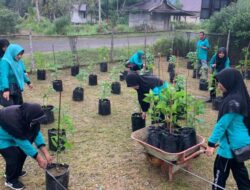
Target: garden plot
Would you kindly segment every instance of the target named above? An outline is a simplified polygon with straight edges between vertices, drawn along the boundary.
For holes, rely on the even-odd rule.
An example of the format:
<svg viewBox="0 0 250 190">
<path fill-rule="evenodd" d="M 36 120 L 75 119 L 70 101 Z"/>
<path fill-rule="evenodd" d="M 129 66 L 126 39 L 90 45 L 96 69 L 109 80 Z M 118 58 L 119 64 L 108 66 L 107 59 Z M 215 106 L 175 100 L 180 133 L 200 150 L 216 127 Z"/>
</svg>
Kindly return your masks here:
<svg viewBox="0 0 250 190">
<path fill-rule="evenodd" d="M 60 162 L 69 164 L 70 168 L 70 175 L 69 190 L 99 189 L 116 190 L 135 190 L 139 189 L 148 190 L 154 189 L 179 190 L 190 190 L 211 189 L 209 184 L 182 171 L 175 174 L 175 178 L 171 183 L 167 181 L 166 175 L 161 173 L 160 168 L 153 167 L 148 162 L 143 152 L 143 148 L 130 138 L 131 132 L 131 114 L 138 110 L 136 93 L 134 90 L 127 88 L 125 82 L 121 82 L 121 95 L 110 95 L 111 107 L 111 115 L 107 116 L 102 116 L 98 115 L 98 102 L 100 91 L 100 85 L 94 86 L 84 85 L 84 102 L 76 102 L 72 101 L 72 93 L 78 82 L 76 78 L 70 76 L 70 70 L 64 70 L 61 76 L 64 83 L 64 89 L 62 96 L 63 111 L 72 117 L 76 132 L 67 136 L 69 140 L 74 145 L 71 149 L 60 154 Z M 35 161 L 29 158 L 25 164 L 24 168 L 29 174 L 21 180 L 25 183 L 27 190 L 39 189 L 45 189 L 45 180 L 44 171 L 40 170 Z M 35 75 L 31 75 L 31 80 L 35 86 L 32 92 L 26 89 L 24 95 L 25 101 L 43 103 L 43 94 L 47 90 L 51 84 L 50 76 L 46 81 L 37 81 Z M 192 172 L 207 179 L 212 180 L 213 165 L 214 159 L 201 155 L 199 158 L 192 161 Z M 197 133 L 207 138 L 210 134 L 213 126 L 217 119 L 217 112 L 213 111 L 210 104 L 206 107 L 205 113 L 202 117 L 205 123 L 197 129 Z M 208 98 L 208 92 L 203 92 L 198 89 L 198 80 L 192 78 L 191 70 L 189 71 L 188 84 L 188 91 L 194 95 L 204 99 Z M 188 71 L 185 67 L 185 61 L 179 59 L 179 65 L 176 70 L 177 74 L 181 74 L 188 75 Z M 58 93 L 51 93 L 48 99 L 48 103 L 58 107 Z M 167 66 L 165 62 L 162 62 L 161 79 L 168 80 Z M 42 126 L 42 131 L 47 141 L 47 133 L 48 129 L 58 126 L 56 122 L 52 124 Z M 96 67 L 96 73 L 98 76 L 98 84 L 107 79 L 108 73 L 100 73 Z M 228 189 L 234 189 L 236 185 L 231 177 L 227 185 Z M 4 172 L 4 162 L 1 157 L 0 162 L 1 171 Z M 2 176 L 0 183 L 4 184 L 4 179 Z M 158 75 L 157 68 L 154 73 Z M 151 122 L 147 120 L 147 125 Z M 2 186 L 0 189 L 6 189 Z"/>
</svg>

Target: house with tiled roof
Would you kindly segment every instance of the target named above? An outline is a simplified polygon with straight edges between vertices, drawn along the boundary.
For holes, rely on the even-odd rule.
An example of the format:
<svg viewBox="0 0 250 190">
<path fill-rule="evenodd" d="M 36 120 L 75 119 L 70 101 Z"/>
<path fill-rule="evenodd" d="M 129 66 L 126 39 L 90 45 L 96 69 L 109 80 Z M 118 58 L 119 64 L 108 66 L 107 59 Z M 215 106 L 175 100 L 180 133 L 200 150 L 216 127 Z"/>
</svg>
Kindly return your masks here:
<svg viewBox="0 0 250 190">
<path fill-rule="evenodd" d="M 194 16 L 191 12 L 179 9 L 174 6 L 166 0 L 145 0 L 143 1 L 135 4 L 127 8 L 129 12 L 129 27 L 136 27 L 141 26 L 146 24 L 147 26 L 157 30 L 169 30 L 171 27 L 170 22 L 175 19 L 180 20 L 180 17 L 185 16 Z"/>
</svg>

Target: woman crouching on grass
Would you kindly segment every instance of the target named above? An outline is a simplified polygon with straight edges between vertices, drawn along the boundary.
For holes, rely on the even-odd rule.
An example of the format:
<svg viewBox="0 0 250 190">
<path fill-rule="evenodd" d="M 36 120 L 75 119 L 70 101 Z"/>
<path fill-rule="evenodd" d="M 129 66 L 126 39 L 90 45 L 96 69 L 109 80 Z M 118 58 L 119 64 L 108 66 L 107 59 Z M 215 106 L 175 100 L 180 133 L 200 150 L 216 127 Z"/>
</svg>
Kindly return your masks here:
<svg viewBox="0 0 250 190">
<path fill-rule="evenodd" d="M 240 72 L 234 69 L 229 68 L 225 69 L 216 75 L 216 80 L 218 81 L 218 85 L 220 89 L 223 93 L 224 99 L 220 108 L 217 122 L 214 128 L 211 136 L 209 137 L 208 142 L 207 155 L 212 156 L 214 152 L 217 142 L 219 146 L 217 154 L 214 164 L 214 181 L 215 185 L 211 188 L 214 190 L 221 190 L 220 186 L 221 187 L 225 188 L 227 179 L 231 170 L 234 178 L 237 184 L 239 190 L 250 190 L 250 182 L 248 172 L 245 166 L 244 162 L 237 162 L 232 153 L 232 150 L 244 147 L 250 144 L 250 100 L 248 92 L 243 80 L 242 76 Z"/>
</svg>

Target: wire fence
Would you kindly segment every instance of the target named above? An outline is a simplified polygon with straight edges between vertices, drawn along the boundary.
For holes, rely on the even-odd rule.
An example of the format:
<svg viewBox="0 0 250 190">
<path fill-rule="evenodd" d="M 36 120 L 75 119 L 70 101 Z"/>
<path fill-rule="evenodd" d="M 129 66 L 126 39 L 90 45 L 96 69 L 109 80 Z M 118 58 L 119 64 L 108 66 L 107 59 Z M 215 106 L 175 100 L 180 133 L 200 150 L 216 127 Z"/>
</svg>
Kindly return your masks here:
<svg viewBox="0 0 250 190">
<path fill-rule="evenodd" d="M 74 65 L 78 61 L 80 65 L 92 62 L 99 62 L 101 61 L 98 55 L 98 48 L 108 48 L 109 50 L 113 49 L 113 52 L 106 56 L 106 60 L 119 60 L 121 56 L 125 57 L 127 60 L 137 49 L 144 49 L 153 45 L 158 51 L 167 52 L 166 48 L 171 48 L 174 54 L 178 56 L 186 57 L 186 54 L 190 51 L 195 51 L 196 47 L 195 46 L 199 36 L 199 32 L 179 31 L 167 31 L 169 32 L 131 33 L 108 34 L 92 35 L 70 36 L 48 36 L 32 35 L 32 33 L 25 35 L 20 35 L 0 36 L 0 38 L 5 38 L 9 39 L 11 43 L 17 43 L 24 47 L 26 56 L 25 60 L 27 68 L 39 68 L 39 62 L 34 55 L 37 52 L 42 52 L 45 56 L 45 60 L 48 65 L 53 64 L 51 56 L 53 45 L 56 53 L 56 61 L 61 67 Z M 249 42 L 245 40 L 237 38 L 233 34 L 229 36 L 221 34 L 206 34 L 207 37 L 210 43 L 211 47 L 209 51 L 208 59 L 210 59 L 218 47 L 228 47 L 228 52 L 232 65 L 236 65 L 244 58 L 241 52 L 243 47 L 247 47 Z M 170 42 L 160 47 L 156 43 L 162 39 L 166 39 Z M 158 55 L 156 51 L 154 55 Z M 111 54 L 113 58 L 109 58 Z M 113 39 L 113 46 L 112 43 L 112 37 Z M 165 56 L 165 53 L 161 54 Z"/>
</svg>

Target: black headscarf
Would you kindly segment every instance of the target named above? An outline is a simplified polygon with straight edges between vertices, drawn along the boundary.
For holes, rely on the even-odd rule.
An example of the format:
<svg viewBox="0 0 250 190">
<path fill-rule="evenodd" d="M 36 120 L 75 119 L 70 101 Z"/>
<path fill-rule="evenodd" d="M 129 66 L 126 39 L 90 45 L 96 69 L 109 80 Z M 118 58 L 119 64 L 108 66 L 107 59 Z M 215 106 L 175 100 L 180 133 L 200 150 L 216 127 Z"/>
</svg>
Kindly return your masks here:
<svg viewBox="0 0 250 190">
<path fill-rule="evenodd" d="M 139 89 L 137 89 L 138 99 L 139 103 L 141 107 L 142 111 L 146 112 L 150 106 L 150 104 L 143 101 L 146 93 L 149 93 L 150 89 L 161 86 L 163 85 L 163 81 L 155 76 L 151 75 L 139 75 L 139 74 L 135 72 L 131 72 L 127 75 L 126 79 L 127 87 L 139 86 Z"/>
<path fill-rule="evenodd" d="M 24 140 L 25 139 L 27 139 L 31 141 L 29 142 L 33 142 L 38 133 L 40 129 L 40 121 L 44 119 L 45 117 L 44 113 L 40 105 L 39 104 L 31 103 L 24 103 L 21 105 L 15 105 L 4 108 L 0 110 L 0 126 L 11 135 L 16 138 Z"/>
<path fill-rule="evenodd" d="M 228 57 L 227 54 L 226 48 L 222 47 L 220 48 L 219 49 L 216 55 L 216 68 L 217 72 L 218 72 L 222 71 L 225 67 L 225 63 L 226 63 Z M 219 57 L 219 53 L 220 53 L 222 52 L 225 56 L 222 58 Z"/>
<path fill-rule="evenodd" d="M 139 86 L 139 90 L 145 92 L 149 92 L 149 90 L 155 88 L 155 87 L 163 85 L 163 81 L 160 79 L 153 75 L 139 75 L 139 74 L 135 72 L 131 72 L 127 75 L 126 79 L 127 87 Z"/>
<path fill-rule="evenodd" d="M 241 74 L 238 70 L 231 68 L 227 68 L 222 71 L 216 75 L 216 80 L 222 84 L 226 90 L 227 91 L 223 94 L 224 98 L 224 99 L 221 106 L 219 110 L 218 121 L 224 114 L 228 113 L 232 113 L 233 112 L 238 113 L 244 116 L 244 124 L 247 126 L 249 135 L 250 135 L 250 98 L 245 84 L 243 78 Z M 231 109 L 230 104 L 233 100 L 234 101 L 238 104 L 238 109 L 234 110 Z"/>
<path fill-rule="evenodd" d="M 4 53 L 3 49 L 5 46 L 7 48 L 9 45 L 10 44 L 8 40 L 6 39 L 0 39 L 0 58 L 2 58 L 5 52 Z"/>
</svg>

